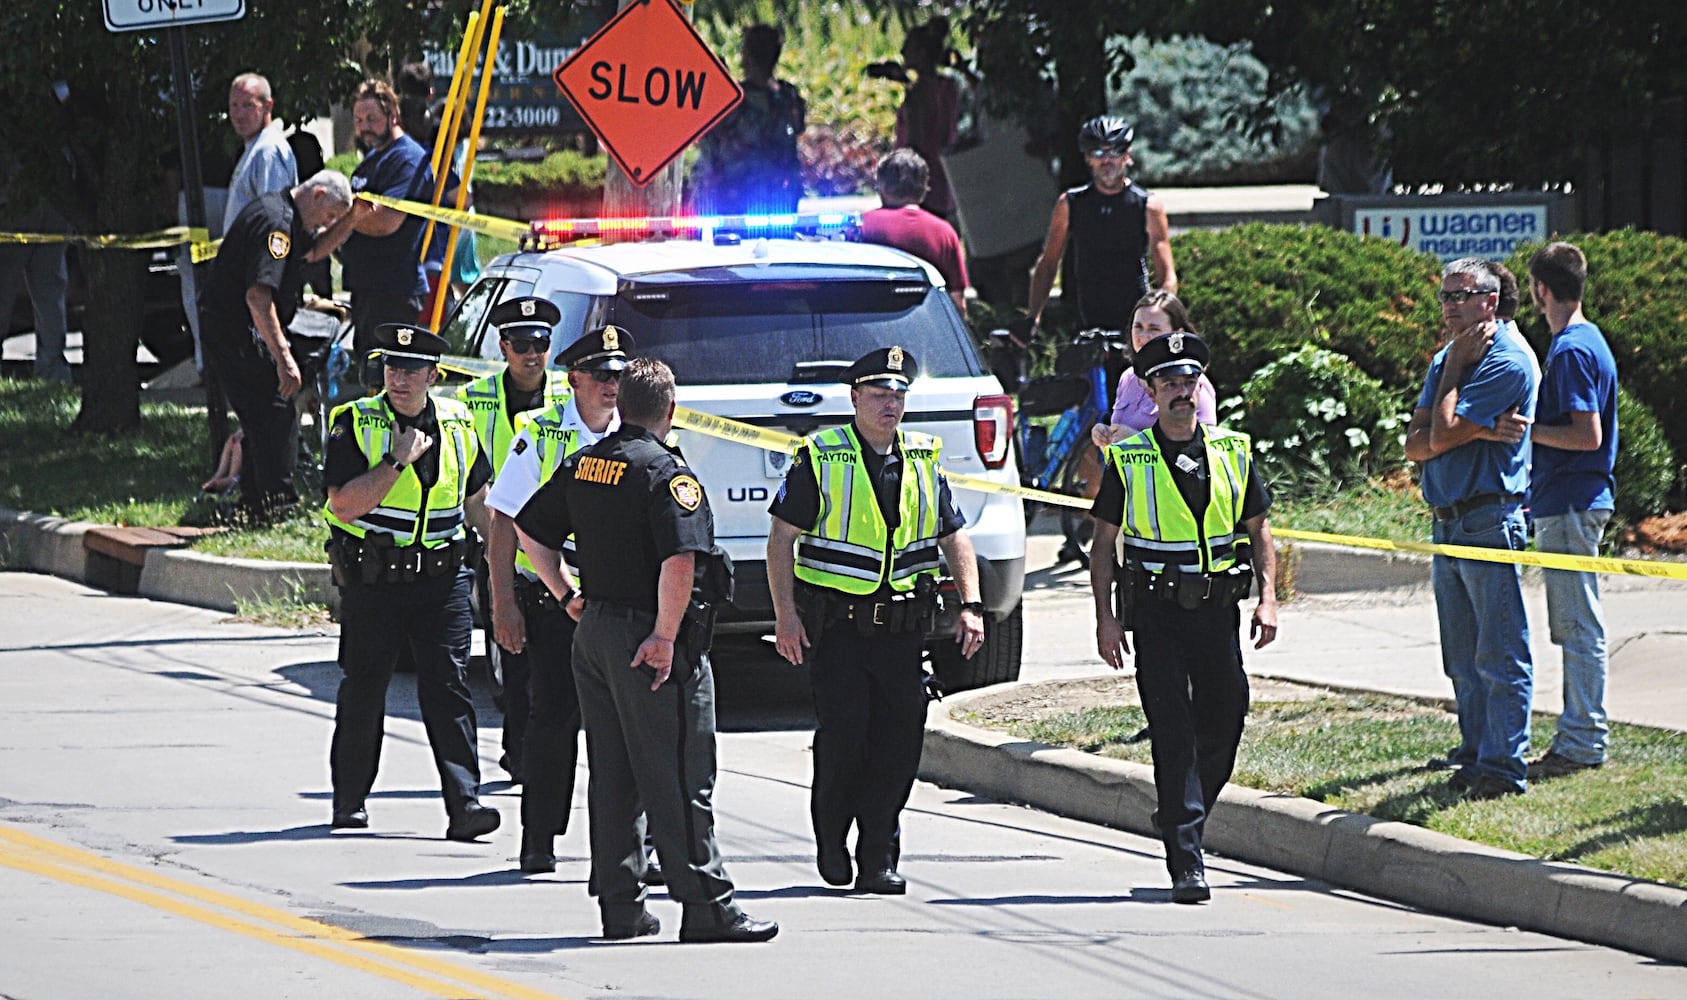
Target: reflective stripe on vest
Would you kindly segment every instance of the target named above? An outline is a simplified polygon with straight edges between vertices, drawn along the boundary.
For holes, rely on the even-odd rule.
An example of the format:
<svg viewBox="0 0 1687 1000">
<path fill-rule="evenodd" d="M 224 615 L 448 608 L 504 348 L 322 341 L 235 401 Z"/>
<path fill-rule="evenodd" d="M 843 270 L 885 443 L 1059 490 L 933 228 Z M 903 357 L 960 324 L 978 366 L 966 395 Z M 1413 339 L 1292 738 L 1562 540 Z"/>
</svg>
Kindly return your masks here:
<svg viewBox="0 0 1687 1000">
<path fill-rule="evenodd" d="M 572 393 L 564 373 L 549 369 L 545 374 L 543 403 L 538 410 L 509 414 L 503 373 L 486 376 L 469 383 L 457 390 L 456 398 L 468 408 L 480 446 L 492 465 L 495 476 L 499 473 L 515 438 L 533 418 L 531 414 L 565 403 Z"/>
<path fill-rule="evenodd" d="M 325 503 L 324 517 L 330 525 L 360 538 L 372 533 L 390 535 L 398 547 L 419 544 L 436 548 L 464 534 L 464 500 L 468 474 L 479 447 L 467 408 L 455 400 L 433 398 L 439 429 L 439 472 L 437 482 L 424 494 L 414 466 L 405 468 L 379 505 L 349 524 L 338 519 Z M 392 447 L 394 415 L 384 394 L 353 400 L 334 409 L 330 424 L 349 408 L 353 419 L 353 431 L 357 445 L 372 469 Z"/>
<path fill-rule="evenodd" d="M 562 426 L 566 398 L 562 401 L 545 410 L 528 425 L 538 464 L 538 487 L 542 487 L 549 481 L 565 459 L 581 447 L 579 430 Z M 579 571 L 574 539 L 571 534 L 563 543 L 562 551 L 578 581 Z M 515 565 L 527 575 L 537 578 L 537 571 L 523 549 L 518 546 Z"/>
<path fill-rule="evenodd" d="M 1154 574 L 1172 568 L 1192 573 L 1219 573 L 1235 566 L 1237 533 L 1251 460 L 1249 436 L 1215 427 L 1203 427 L 1203 432 L 1210 486 L 1208 503 L 1199 524 L 1172 478 L 1170 469 L 1149 428 L 1107 448 L 1106 457 L 1123 482 L 1125 494 L 1120 536 L 1126 565 L 1136 566 Z"/>
<path fill-rule="evenodd" d="M 894 592 L 912 591 L 920 575 L 934 575 L 939 571 L 939 439 L 922 433 L 898 431 L 897 446 L 904 458 L 899 499 L 900 523 L 891 537 L 862 457 L 862 447 L 849 426 L 820 431 L 805 440 L 810 466 L 816 475 L 820 501 L 818 525 L 798 538 L 795 575 L 802 581 L 856 595 L 870 595 L 887 583 Z"/>
</svg>

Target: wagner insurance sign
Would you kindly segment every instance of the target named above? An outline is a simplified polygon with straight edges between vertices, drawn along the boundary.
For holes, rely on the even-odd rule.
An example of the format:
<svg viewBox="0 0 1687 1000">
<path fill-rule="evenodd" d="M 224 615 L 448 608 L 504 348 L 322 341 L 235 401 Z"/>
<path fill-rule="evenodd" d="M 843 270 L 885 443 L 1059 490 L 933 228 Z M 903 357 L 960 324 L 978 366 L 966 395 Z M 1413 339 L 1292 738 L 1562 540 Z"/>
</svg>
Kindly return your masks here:
<svg viewBox="0 0 1687 1000">
<path fill-rule="evenodd" d="M 1499 261 L 1508 258 L 1524 242 L 1545 240 L 1554 230 L 1549 223 L 1549 202 L 1536 196 L 1533 200 L 1456 203 L 1402 199 L 1394 204 L 1352 207 L 1351 231 L 1359 235 L 1386 239 L 1448 261 L 1467 256 Z"/>
</svg>

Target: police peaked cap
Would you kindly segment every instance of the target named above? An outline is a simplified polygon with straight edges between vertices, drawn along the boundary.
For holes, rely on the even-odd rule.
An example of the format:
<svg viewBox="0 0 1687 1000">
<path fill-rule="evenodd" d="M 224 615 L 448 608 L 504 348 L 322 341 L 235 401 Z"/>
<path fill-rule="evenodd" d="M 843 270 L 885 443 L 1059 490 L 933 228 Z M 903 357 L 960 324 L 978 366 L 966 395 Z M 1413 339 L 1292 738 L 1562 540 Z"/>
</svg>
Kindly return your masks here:
<svg viewBox="0 0 1687 1000">
<path fill-rule="evenodd" d="M 635 340 L 629 332 L 618 326 L 606 325 L 588 333 L 571 344 L 557 356 L 556 363 L 571 370 L 597 370 L 620 371 L 627 367 L 630 352 L 636 347 Z"/>
<path fill-rule="evenodd" d="M 1138 378 L 1145 381 L 1154 375 L 1198 375 L 1204 372 L 1211 360 L 1208 346 L 1195 334 L 1186 332 L 1175 332 L 1155 337 L 1137 351 L 1133 363 L 1133 368 Z"/>
<path fill-rule="evenodd" d="M 493 308 L 488 317 L 490 323 L 498 328 L 501 336 L 507 338 L 522 337 L 538 339 L 550 336 L 553 328 L 562 318 L 561 309 L 549 300 L 539 297 L 529 296 L 506 301 Z"/>
<path fill-rule="evenodd" d="M 840 381 L 851 386 L 877 385 L 886 388 L 907 390 L 911 381 L 917 376 L 918 366 L 915 357 L 899 345 L 873 351 L 856 360 L 840 377 Z"/>
<path fill-rule="evenodd" d="M 390 324 L 380 324 L 375 333 L 376 347 L 382 355 L 382 364 L 400 368 L 419 368 L 431 365 L 437 365 L 449 346 L 447 341 L 422 327 L 406 324 Z"/>
</svg>

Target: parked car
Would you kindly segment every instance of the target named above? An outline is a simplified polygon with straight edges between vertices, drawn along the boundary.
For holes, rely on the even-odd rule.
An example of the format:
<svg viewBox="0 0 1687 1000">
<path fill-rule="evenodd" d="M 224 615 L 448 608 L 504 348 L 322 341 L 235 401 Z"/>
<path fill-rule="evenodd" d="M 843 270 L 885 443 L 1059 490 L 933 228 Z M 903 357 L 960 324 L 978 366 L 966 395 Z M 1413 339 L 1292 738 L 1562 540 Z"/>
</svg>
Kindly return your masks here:
<svg viewBox="0 0 1687 1000">
<path fill-rule="evenodd" d="M 504 254 L 492 261 L 439 331 L 463 357 L 483 363 L 500 357 L 496 331 L 485 322 L 491 307 L 510 298 L 538 294 L 557 304 L 564 316 L 553 339 L 553 353 L 595 327 L 611 322 L 632 332 L 639 354 L 665 360 L 676 373 L 680 406 L 796 436 L 851 420 L 849 392 L 836 378 L 857 356 L 896 343 L 915 355 L 921 370 L 910 391 L 904 426 L 941 437 L 943 468 L 1011 486 L 1019 481 L 1011 446 L 1012 402 L 978 356 L 970 333 L 931 265 L 887 247 L 832 240 L 718 237 L 619 243 Z M 770 502 L 787 468 L 789 455 L 681 429 L 680 445 L 711 496 L 718 538 L 737 566 L 737 595 L 721 627 L 746 632 L 770 631 L 772 614 L 765 564 Z M 986 646 L 970 661 L 961 659 L 950 637 L 934 635 L 929 645 L 938 679 L 954 691 L 1018 678 L 1022 651 L 1026 524 L 1021 500 L 1010 495 L 955 489 L 977 554 L 986 618 Z"/>
</svg>

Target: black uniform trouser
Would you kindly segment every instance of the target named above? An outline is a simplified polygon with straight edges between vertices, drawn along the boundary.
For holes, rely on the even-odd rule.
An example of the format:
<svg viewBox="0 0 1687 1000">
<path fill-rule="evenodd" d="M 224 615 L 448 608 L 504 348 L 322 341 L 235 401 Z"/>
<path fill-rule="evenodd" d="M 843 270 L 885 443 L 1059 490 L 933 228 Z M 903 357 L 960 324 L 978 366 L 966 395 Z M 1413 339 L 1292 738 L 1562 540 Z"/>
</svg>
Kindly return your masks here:
<svg viewBox="0 0 1687 1000">
<path fill-rule="evenodd" d="M 1157 820 L 1166 851 L 1166 865 L 1173 876 L 1201 865 L 1204 823 L 1232 772 L 1249 704 L 1249 684 L 1243 668 L 1239 637 L 1239 609 L 1235 603 L 1212 602 L 1194 610 L 1184 610 L 1176 604 L 1150 597 L 1138 599 L 1134 620 L 1136 681 L 1150 728 L 1157 799 Z"/>
<path fill-rule="evenodd" d="M 526 615 L 527 661 L 530 671 L 531 701 L 521 766 L 523 777 L 521 816 L 523 833 L 541 837 L 562 835 L 567 829 L 575 786 L 581 713 L 572 663 L 572 643 L 578 626 L 561 608 L 529 608 Z M 507 713 L 514 710 L 506 687 Z"/>
<path fill-rule="evenodd" d="M 899 816 L 911 793 L 921 754 L 927 703 L 921 667 L 922 633 L 861 635 L 852 621 L 828 624 L 817 639 L 810 674 L 817 720 L 813 746 L 814 774 L 811 791 L 811 813 L 817 844 L 821 849 L 846 847 L 851 824 L 858 830 L 855 857 L 858 869 L 869 872 L 896 867 L 900 857 Z"/>
<path fill-rule="evenodd" d="M 650 666 L 630 667 L 636 650 L 654 627 L 654 614 L 589 599 L 573 643 L 573 663 L 589 759 L 588 806 L 592 873 L 605 926 L 628 927 L 644 909 L 645 818 L 647 814 L 670 897 L 685 904 L 685 921 L 733 918 L 739 913 L 714 835 L 712 796 L 716 773 L 714 691 L 708 657 L 691 655 L 682 641 L 676 645 L 671 676 L 657 691 L 650 691 L 656 673 Z"/>
<path fill-rule="evenodd" d="M 466 678 L 472 632 L 470 605 L 471 570 L 464 568 L 455 573 L 408 583 L 350 584 L 341 588 L 341 632 L 338 661 L 344 674 L 338 692 L 331 759 L 335 811 L 360 808 L 374 785 L 384 732 L 385 696 L 401 646 L 407 643 L 414 656 L 421 713 L 438 772 L 448 813 L 457 818 L 466 806 L 478 801 L 479 779 L 475 715 Z"/>
<path fill-rule="evenodd" d="M 298 501 L 292 473 L 297 459 L 299 432 L 297 411 L 292 401 L 280 395 L 274 363 L 251 339 L 250 322 L 233 322 L 208 312 L 200 314 L 204 357 L 238 418 L 244 434 L 240 474 L 242 503 L 251 513 L 260 514 L 270 507 Z"/>
<path fill-rule="evenodd" d="M 501 746 L 511 768 L 524 773 L 525 746 L 531 711 L 532 684 L 531 677 L 531 651 L 512 652 L 499 644 L 500 665 L 502 681 L 503 721 Z M 475 581 L 481 606 L 490 615 L 491 606 L 489 569 L 483 558 L 476 572 Z M 525 584 L 517 577 L 517 597 Z M 525 617 L 529 614 L 525 604 L 522 609 Z M 532 627 L 528 625 L 528 636 L 531 641 Z"/>
</svg>

